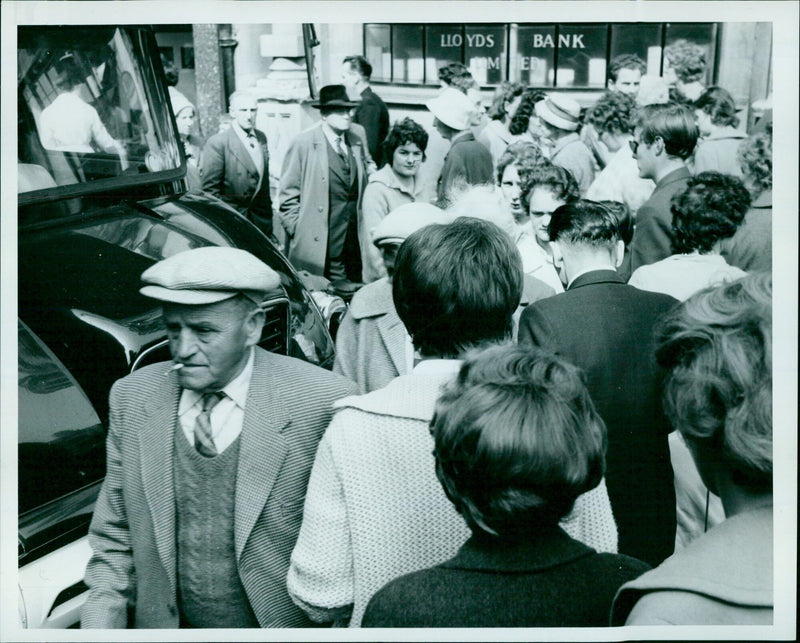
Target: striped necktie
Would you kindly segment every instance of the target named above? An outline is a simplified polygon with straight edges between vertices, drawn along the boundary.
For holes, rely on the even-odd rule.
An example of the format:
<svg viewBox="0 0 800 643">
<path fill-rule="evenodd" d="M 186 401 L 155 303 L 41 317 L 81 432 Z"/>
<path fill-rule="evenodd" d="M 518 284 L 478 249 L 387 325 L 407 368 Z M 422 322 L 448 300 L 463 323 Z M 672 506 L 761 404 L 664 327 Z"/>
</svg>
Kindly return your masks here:
<svg viewBox="0 0 800 643">
<path fill-rule="evenodd" d="M 226 395 L 222 391 L 209 393 L 202 396 L 202 410 L 196 420 L 194 429 L 195 445 L 196 450 L 202 455 L 206 457 L 212 457 L 218 454 L 217 450 L 213 441 L 210 419 L 210 414 L 213 409 Z"/>
</svg>

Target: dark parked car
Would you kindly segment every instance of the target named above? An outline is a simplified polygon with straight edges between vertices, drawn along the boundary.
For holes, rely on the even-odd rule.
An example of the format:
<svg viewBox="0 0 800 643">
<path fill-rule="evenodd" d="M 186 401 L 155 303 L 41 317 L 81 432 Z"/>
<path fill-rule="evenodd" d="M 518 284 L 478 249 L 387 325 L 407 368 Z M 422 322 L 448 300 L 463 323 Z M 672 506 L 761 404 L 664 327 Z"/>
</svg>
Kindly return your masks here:
<svg viewBox="0 0 800 643">
<path fill-rule="evenodd" d="M 178 141 L 154 36 L 147 27 L 36 27 L 18 30 L 19 376 L 19 554 L 20 620 L 27 627 L 74 627 L 85 587 L 81 581 L 89 552 L 85 535 L 105 469 L 105 428 L 108 417 L 108 393 L 113 382 L 141 366 L 170 358 L 159 308 L 138 293 L 141 273 L 154 262 L 181 251 L 206 245 L 231 246 L 251 251 L 280 274 L 282 284 L 262 303 L 268 314 L 261 346 L 331 368 L 334 348 L 327 326 L 308 290 L 274 244 L 244 218 L 214 197 L 186 193 L 186 160 Z"/>
</svg>

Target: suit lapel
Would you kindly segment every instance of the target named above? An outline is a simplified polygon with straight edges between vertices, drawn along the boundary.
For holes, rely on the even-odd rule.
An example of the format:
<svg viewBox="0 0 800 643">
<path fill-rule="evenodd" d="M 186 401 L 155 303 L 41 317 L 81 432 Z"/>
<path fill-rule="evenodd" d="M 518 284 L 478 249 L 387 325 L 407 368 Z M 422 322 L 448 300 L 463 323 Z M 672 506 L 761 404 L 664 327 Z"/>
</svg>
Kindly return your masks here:
<svg viewBox="0 0 800 643">
<path fill-rule="evenodd" d="M 357 167 L 357 175 L 359 190 L 364 184 L 364 178 L 363 174 L 364 168 L 364 157 L 361 139 L 348 130 L 347 135 L 347 139 L 354 158 L 356 169 Z"/>
<path fill-rule="evenodd" d="M 377 322 L 377 326 L 379 334 L 386 347 L 389 354 L 398 372 L 402 374 L 406 372 L 405 328 L 401 328 L 399 333 L 397 327 L 402 326 L 402 322 L 396 312 L 393 309 L 390 314 L 382 315 Z"/>
<path fill-rule="evenodd" d="M 318 164 L 318 176 L 323 177 L 326 184 L 329 180 L 329 171 L 328 144 L 320 122 L 314 132 L 313 143 L 314 152 L 313 156 Z"/>
<path fill-rule="evenodd" d="M 254 368 L 247 400 L 241 437 L 235 496 L 234 531 L 236 557 L 238 561 L 254 526 L 266 503 L 288 450 L 286 442 L 281 433 L 291 419 L 287 409 L 274 391 L 275 383 L 280 380 L 281 375 L 270 360 L 267 353 L 256 347 Z"/>
<path fill-rule="evenodd" d="M 251 172 L 257 174 L 258 171 L 250 155 L 241 139 L 231 125 L 229 132 L 228 146 L 234 156 Z"/>
<path fill-rule="evenodd" d="M 138 433 L 140 445 L 142 487 L 151 512 L 157 550 L 164 568 L 170 581 L 173 593 L 176 592 L 176 534 L 174 471 L 174 433 L 177 428 L 177 414 L 180 391 L 175 373 L 169 376 L 167 383 L 153 392 L 145 407 Z"/>
</svg>

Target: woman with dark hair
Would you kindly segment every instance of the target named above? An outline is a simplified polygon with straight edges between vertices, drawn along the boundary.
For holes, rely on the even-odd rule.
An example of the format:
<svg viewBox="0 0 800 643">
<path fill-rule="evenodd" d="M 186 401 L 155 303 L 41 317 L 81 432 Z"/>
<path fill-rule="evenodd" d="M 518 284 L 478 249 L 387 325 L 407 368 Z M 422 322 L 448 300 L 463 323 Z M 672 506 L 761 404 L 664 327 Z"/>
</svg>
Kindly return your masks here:
<svg viewBox="0 0 800 643">
<path fill-rule="evenodd" d="M 721 498 L 726 520 L 657 567 L 623 587 L 616 598 L 612 615 L 612 624 L 748 625 L 773 623 L 773 575 L 772 314 L 772 284 L 770 275 L 760 273 L 695 294 L 665 319 L 659 333 L 657 359 L 667 371 L 663 403 L 674 427 L 681 433 L 707 487 Z"/>
<path fill-rule="evenodd" d="M 489 121 L 476 139 L 485 145 L 491 153 L 496 168 L 499 161 L 512 139 L 508 126 L 513 116 L 520 104 L 524 88 L 522 84 L 515 82 L 503 81 L 496 90 L 490 107 L 487 112 Z"/>
<path fill-rule="evenodd" d="M 670 87 L 670 99 L 675 102 L 690 103 L 698 98 L 703 92 L 705 88 L 702 82 L 706 73 L 706 53 L 703 47 L 684 39 L 679 39 L 664 48 L 664 59 L 667 64 L 664 71 L 664 79 Z"/>
<path fill-rule="evenodd" d="M 711 87 L 706 90 L 694 104 L 694 112 L 701 137 L 694 153 L 694 172 L 715 171 L 725 174 L 741 176 L 742 172 L 737 156 L 737 151 L 747 134 L 736 129 L 739 122 L 736 106 L 732 97 L 726 90 L 720 87 Z"/>
<path fill-rule="evenodd" d="M 728 264 L 720 253 L 722 240 L 732 237 L 743 220 L 752 200 L 741 179 L 716 172 L 703 172 L 689 180 L 685 191 L 672 198 L 672 213 L 673 255 L 655 263 L 639 267 L 634 271 L 629 283 L 637 288 L 669 294 L 679 300 L 684 300 L 702 288 L 737 279 L 745 275 L 744 271 Z"/>
<path fill-rule="evenodd" d="M 428 427 L 441 386 L 455 375 L 465 352 L 473 348 L 510 339 L 514 314 L 521 297 L 523 279 L 519 254 L 510 238 L 492 223 L 462 217 L 450 224 L 426 226 L 410 235 L 397 252 L 392 283 L 395 308 L 412 339 L 416 353 L 414 370 L 393 380 L 382 389 L 336 402 L 334 419 L 321 440 L 309 482 L 300 533 L 291 560 L 286 586 L 294 601 L 316 621 L 334 621 L 358 627 L 369 600 L 376 591 L 395 577 L 448 560 L 468 538 L 468 530 L 436 481 L 432 451 L 433 443 Z M 568 534 L 600 551 L 616 551 L 616 528 L 603 482 L 577 500 L 574 511 L 561 522 Z"/>
<path fill-rule="evenodd" d="M 519 228 L 519 232 L 527 234 L 531 232 L 529 224 L 529 215 L 523 206 L 521 198 L 521 186 L 528 174 L 536 167 L 546 161 L 539 147 L 530 142 L 520 140 L 509 145 L 497 162 L 496 169 L 497 183 L 504 198 L 510 209 Z"/>
<path fill-rule="evenodd" d="M 440 396 L 429 428 L 434 440 L 435 469 L 440 485 L 473 534 L 453 558 L 434 567 L 395 579 L 376 594 L 366 608 L 364 627 L 551 627 L 607 625 L 610 606 L 618 587 L 648 570 L 648 564 L 620 554 L 601 554 L 568 536 L 558 524 L 571 511 L 576 499 L 597 485 L 603 477 L 606 442 L 605 425 L 596 410 L 577 368 L 556 356 L 518 346 L 495 346 L 468 356 L 457 375 Z"/>
<path fill-rule="evenodd" d="M 537 145 L 546 156 L 550 147 L 547 139 L 547 132 L 535 109 L 535 104 L 547 97 L 546 93 L 542 90 L 528 89 L 522 95 L 520 103 L 509 124 L 509 131 L 514 137 L 514 141 L 521 140 L 531 142 Z"/>
<path fill-rule="evenodd" d="M 372 231 L 388 213 L 401 205 L 419 200 L 421 187 L 417 181 L 417 175 L 424 159 L 429 136 L 422 126 L 410 118 L 405 118 L 394 123 L 382 144 L 382 151 L 385 164 L 381 169 L 371 174 L 362 199 L 362 211 L 360 221 L 359 237 L 362 247 L 363 282 L 369 283 L 387 276 L 381 255 L 372 242 Z"/>
</svg>

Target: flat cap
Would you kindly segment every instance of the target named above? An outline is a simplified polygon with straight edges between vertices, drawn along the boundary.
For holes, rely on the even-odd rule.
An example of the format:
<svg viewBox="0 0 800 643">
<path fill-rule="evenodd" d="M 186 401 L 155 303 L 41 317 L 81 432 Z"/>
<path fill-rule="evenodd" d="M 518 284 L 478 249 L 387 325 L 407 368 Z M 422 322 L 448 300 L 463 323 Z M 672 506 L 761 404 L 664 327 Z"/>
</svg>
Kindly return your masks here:
<svg viewBox="0 0 800 643">
<path fill-rule="evenodd" d="M 260 304 L 267 292 L 280 286 L 280 276 L 263 262 L 250 253 L 240 249 L 224 247 L 202 247 L 178 253 L 156 263 L 143 272 L 141 278 L 145 285 L 139 290 L 143 295 L 166 302 L 191 305 L 197 305 L 214 303 L 242 294 Z"/>
<path fill-rule="evenodd" d="M 428 225 L 449 223 L 454 219 L 448 213 L 429 203 L 421 202 L 402 204 L 385 216 L 373 230 L 373 243 L 377 246 L 389 243 L 401 243 L 414 232 Z"/>
</svg>

